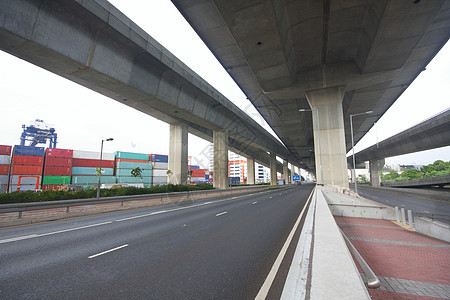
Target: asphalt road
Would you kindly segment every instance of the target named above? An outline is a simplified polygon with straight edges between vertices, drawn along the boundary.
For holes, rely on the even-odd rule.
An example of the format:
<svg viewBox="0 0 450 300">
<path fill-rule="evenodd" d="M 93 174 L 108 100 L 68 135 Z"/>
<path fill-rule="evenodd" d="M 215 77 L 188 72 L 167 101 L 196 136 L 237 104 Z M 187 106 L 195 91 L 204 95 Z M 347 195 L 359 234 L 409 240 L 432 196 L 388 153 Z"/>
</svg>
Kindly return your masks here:
<svg viewBox="0 0 450 300">
<path fill-rule="evenodd" d="M 126 211 L 11 228 L 0 229 L 0 299 L 7 299 L 254 299 L 262 285 L 307 199 L 314 185 L 303 185 L 240 196 L 204 201 L 182 206 L 167 206 Z M 276 285 L 282 286 L 282 276 L 278 276 Z"/>
<path fill-rule="evenodd" d="M 427 216 L 431 217 L 432 216 L 440 221 L 447 223 L 450 223 L 450 204 L 432 201 L 428 201 L 421 198 L 402 194 L 400 189 L 396 194 L 380 189 L 367 188 L 363 185 L 358 185 L 358 193 L 362 196 L 368 199 L 393 207 L 397 206 L 406 210 L 411 210 L 415 214 Z"/>
</svg>

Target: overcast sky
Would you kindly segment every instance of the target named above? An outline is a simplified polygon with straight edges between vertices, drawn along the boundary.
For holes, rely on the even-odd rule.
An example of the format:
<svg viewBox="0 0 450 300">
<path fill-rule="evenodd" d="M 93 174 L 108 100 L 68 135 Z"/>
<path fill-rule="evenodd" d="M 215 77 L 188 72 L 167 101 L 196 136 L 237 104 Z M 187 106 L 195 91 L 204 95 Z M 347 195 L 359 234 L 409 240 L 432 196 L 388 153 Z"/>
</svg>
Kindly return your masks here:
<svg viewBox="0 0 450 300">
<path fill-rule="evenodd" d="M 99 151 L 101 140 L 111 137 L 115 140 L 104 145 L 104 152 L 123 151 L 168 154 L 169 136 L 169 125 L 137 111 L 12 56 L 0 51 L 0 88 L 1 105 L 0 116 L 0 144 L 9 145 L 19 144 L 23 125 L 35 119 L 41 119 L 55 127 L 58 135 L 58 148 Z M 268 130 L 270 129 L 236 85 L 179 13 L 169 0 L 115 0 L 111 2 L 160 43 Z M 354 149 L 358 151 L 410 127 L 450 107 L 450 46 L 448 43 L 434 60 Z M 387 163 L 406 163 L 429 164 L 437 159 L 450 160 L 450 146 L 422 153 L 413 154 L 387 159 Z M 208 142 L 189 134 L 189 155 L 193 155 L 203 167 L 207 167 Z"/>
</svg>

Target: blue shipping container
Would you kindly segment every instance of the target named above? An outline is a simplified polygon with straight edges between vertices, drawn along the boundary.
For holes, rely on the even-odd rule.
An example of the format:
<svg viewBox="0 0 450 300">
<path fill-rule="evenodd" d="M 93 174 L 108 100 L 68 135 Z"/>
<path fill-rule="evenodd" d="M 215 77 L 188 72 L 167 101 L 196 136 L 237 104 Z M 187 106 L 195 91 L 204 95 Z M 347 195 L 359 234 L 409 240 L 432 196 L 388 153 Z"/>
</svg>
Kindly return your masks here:
<svg viewBox="0 0 450 300">
<path fill-rule="evenodd" d="M 127 159 L 140 160 L 149 161 L 149 154 L 135 153 L 130 152 L 116 151 L 115 153 L 115 157 L 119 159 Z"/>
<path fill-rule="evenodd" d="M 229 184 L 233 185 L 237 185 L 240 184 L 240 177 L 229 177 Z"/>
<path fill-rule="evenodd" d="M 44 156 L 45 152 L 45 148 L 43 147 L 33 147 L 27 146 L 15 145 L 14 148 L 14 152 L 13 150 L 14 155 L 34 156 Z"/>
<path fill-rule="evenodd" d="M 96 168 L 92 167 L 72 167 L 72 175 L 97 175 L 97 173 Z M 104 168 L 102 167 L 103 170 L 102 175 L 108 176 L 109 175 L 113 175 L 114 169 L 112 168 Z"/>
<path fill-rule="evenodd" d="M 165 155 L 152 154 L 151 157 L 151 161 L 154 162 L 163 162 L 167 163 L 168 161 L 168 157 L 169 156 Z"/>
</svg>

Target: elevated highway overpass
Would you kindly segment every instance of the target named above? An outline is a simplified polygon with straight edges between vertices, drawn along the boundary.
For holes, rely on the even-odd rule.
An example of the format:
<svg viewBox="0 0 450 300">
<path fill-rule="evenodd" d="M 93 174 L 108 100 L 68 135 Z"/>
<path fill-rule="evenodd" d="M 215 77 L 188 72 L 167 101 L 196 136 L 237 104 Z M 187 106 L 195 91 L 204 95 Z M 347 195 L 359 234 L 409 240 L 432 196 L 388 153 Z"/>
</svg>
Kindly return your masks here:
<svg viewBox="0 0 450 300">
<path fill-rule="evenodd" d="M 170 182 L 185 182 L 187 172 L 187 131 L 214 142 L 215 148 L 214 176 L 216 187 L 227 187 L 227 147 L 248 157 L 250 162 L 257 161 L 271 167 L 272 183 L 276 181 L 276 170 L 288 175 L 288 163 L 315 172 L 320 183 L 348 186 L 345 154 L 349 149 L 348 115 L 373 109 L 374 115 L 355 119 L 355 141 L 359 140 L 420 73 L 448 39 L 450 28 L 450 5 L 448 0 L 424 1 L 370 1 L 356 4 L 343 1 L 256 1 L 248 2 L 201 0 L 196 1 L 172 0 L 280 138 L 283 144 L 269 134 L 108 2 L 100 0 L 41 1 L 27 0 L 10 1 L 0 0 L 0 49 L 171 124 L 170 158 L 169 167 L 173 172 Z M 283 165 L 276 162 L 275 155 L 284 159 Z M 300 109 L 313 111 L 299 113 Z"/>
<path fill-rule="evenodd" d="M 200 77 L 107 1 L 47 1 L 22 0 L 18 1 L 0 1 L 0 49 L 59 75 L 154 117 L 171 124 L 170 158 L 169 167 L 174 174 L 169 181 L 173 183 L 184 183 L 187 178 L 187 133 L 190 132 L 215 144 L 216 157 L 214 175 L 216 185 L 223 188 L 228 186 L 228 148 L 266 166 L 270 166 L 274 170 L 276 179 L 276 172 L 288 174 L 287 165 L 277 162 L 275 155 L 299 167 L 308 168 L 293 156 L 285 146 Z"/>
<path fill-rule="evenodd" d="M 303 161 L 312 169 L 316 169 L 316 175 L 319 182 L 348 186 L 346 154 L 351 148 L 349 115 L 370 111 L 374 114 L 354 118 L 354 138 L 357 143 L 373 125 L 407 88 L 448 40 L 450 31 L 450 1 L 398 1 L 394 0 L 342 1 L 335 0 L 307 1 L 258 0 L 252 1 L 203 0 L 172 0 L 172 1 L 277 134 L 296 159 Z M 298 110 L 313 110 L 308 112 Z"/>
<path fill-rule="evenodd" d="M 408 129 L 378 143 L 355 154 L 355 162 L 358 164 L 368 161 L 370 162 L 371 181 L 373 186 L 380 186 L 380 174 L 385 162 L 384 158 L 422 151 L 433 149 L 450 145 L 450 108 Z M 353 156 L 348 156 L 347 161 L 349 166 L 352 166 L 352 162 Z"/>
</svg>

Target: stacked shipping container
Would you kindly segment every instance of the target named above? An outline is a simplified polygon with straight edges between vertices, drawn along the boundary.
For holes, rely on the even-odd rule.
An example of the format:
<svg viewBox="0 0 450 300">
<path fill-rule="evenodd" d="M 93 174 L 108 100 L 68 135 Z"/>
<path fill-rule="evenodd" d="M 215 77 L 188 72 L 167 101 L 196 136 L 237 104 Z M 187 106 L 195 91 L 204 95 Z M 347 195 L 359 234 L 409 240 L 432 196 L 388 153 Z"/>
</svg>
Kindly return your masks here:
<svg viewBox="0 0 450 300">
<path fill-rule="evenodd" d="M 208 181 L 206 178 L 207 173 L 209 176 L 209 170 L 205 169 L 190 169 L 191 173 L 191 183 L 200 184 L 198 183 L 203 183 L 207 181 Z"/>
<path fill-rule="evenodd" d="M 19 190 L 21 191 L 36 190 L 40 188 L 42 176 L 44 159 L 44 154 L 45 152 L 43 147 L 33 147 L 16 145 L 14 148 L 12 158 L 10 169 L 9 192 Z"/>
<path fill-rule="evenodd" d="M 9 171 L 11 160 L 11 152 L 12 146 L 0 145 L 0 193 L 5 193 L 7 189 L 8 182 L 9 176 Z"/>
<path fill-rule="evenodd" d="M 164 185 L 168 183 L 168 177 L 167 173 L 168 169 L 168 156 L 166 155 L 154 154 L 150 154 L 150 159 L 153 166 L 153 185 Z"/>
<path fill-rule="evenodd" d="M 99 183 L 98 182 L 97 169 L 100 168 L 100 152 L 83 151 L 79 150 L 73 150 L 72 170 L 71 168 L 72 176 L 72 185 L 76 188 L 92 188 Z M 116 183 L 116 179 L 113 175 L 114 171 L 114 153 L 102 153 L 102 163 L 101 170 L 102 168 L 101 184 L 112 184 Z"/>
<path fill-rule="evenodd" d="M 135 153 L 118 151 L 115 153 L 116 175 L 118 184 L 124 184 L 138 186 L 150 187 L 152 184 L 152 165 L 149 160 L 149 154 Z M 136 168 L 140 168 L 142 177 L 133 177 L 131 171 Z"/>
<path fill-rule="evenodd" d="M 42 186 L 42 190 L 52 190 L 67 189 L 69 184 L 71 183 L 71 176 L 73 157 L 73 150 L 52 148 L 47 148 L 46 151 L 44 163 L 44 168 Z"/>
</svg>

